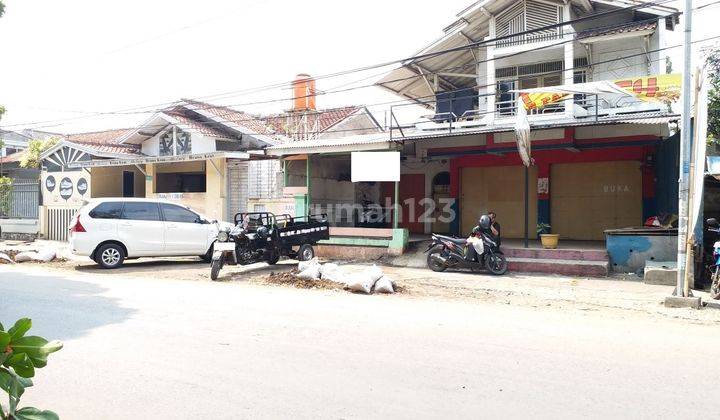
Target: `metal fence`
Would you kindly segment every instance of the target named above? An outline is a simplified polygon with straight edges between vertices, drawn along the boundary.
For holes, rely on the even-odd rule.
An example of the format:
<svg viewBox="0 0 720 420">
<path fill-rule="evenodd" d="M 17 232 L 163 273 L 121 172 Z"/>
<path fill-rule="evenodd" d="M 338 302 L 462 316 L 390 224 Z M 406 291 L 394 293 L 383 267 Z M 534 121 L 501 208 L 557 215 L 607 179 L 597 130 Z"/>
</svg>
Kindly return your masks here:
<svg viewBox="0 0 720 420">
<path fill-rule="evenodd" d="M 68 229 L 74 215 L 78 209 L 74 208 L 68 208 L 64 207 L 60 208 L 51 207 L 47 207 L 46 215 L 47 231 L 46 239 L 60 241 L 66 241 L 68 238 Z"/>
<path fill-rule="evenodd" d="M 22 219 L 37 219 L 39 214 L 39 182 L 30 180 L 15 180 L 9 192 L 0 196 L 0 217 Z"/>
</svg>

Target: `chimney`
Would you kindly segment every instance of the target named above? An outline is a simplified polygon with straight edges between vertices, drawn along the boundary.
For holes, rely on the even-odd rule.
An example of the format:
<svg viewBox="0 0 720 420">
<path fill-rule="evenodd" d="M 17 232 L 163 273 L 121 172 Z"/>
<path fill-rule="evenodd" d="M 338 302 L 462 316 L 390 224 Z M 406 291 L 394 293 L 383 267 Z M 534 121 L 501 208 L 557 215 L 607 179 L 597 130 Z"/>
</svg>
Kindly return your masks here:
<svg viewBox="0 0 720 420">
<path fill-rule="evenodd" d="M 298 74 L 292 83 L 294 95 L 293 106 L 293 111 L 300 112 L 312 110 L 316 110 L 315 97 L 315 81 L 309 74 Z"/>
</svg>

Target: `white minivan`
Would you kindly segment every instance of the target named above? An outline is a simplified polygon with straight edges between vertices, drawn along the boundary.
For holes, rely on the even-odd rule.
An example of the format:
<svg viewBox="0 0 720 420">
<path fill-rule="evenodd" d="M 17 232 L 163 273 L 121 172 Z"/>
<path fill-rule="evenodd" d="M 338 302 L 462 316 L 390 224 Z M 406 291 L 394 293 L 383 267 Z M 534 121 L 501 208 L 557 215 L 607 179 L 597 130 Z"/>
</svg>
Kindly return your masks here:
<svg viewBox="0 0 720 420">
<path fill-rule="evenodd" d="M 185 206 L 162 200 L 135 198 L 104 198 L 89 200 L 87 204 L 80 209 L 71 222 L 69 229 L 69 240 L 72 252 L 77 255 L 88 256 L 104 268 L 118 268 L 126 258 L 173 256 L 198 256 L 209 262 L 212 255 L 212 246 L 217 236 L 220 226 L 218 222 L 209 220 Z"/>
</svg>

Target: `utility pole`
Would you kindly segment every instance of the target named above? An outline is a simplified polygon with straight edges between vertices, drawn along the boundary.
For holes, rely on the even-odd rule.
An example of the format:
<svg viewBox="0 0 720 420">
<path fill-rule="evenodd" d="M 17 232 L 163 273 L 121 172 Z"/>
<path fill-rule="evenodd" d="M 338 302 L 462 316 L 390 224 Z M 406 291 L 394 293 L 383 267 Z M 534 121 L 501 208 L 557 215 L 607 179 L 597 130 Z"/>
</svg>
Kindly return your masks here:
<svg viewBox="0 0 720 420">
<path fill-rule="evenodd" d="M 691 84 L 692 76 L 691 72 L 692 18 L 692 0 L 685 0 L 683 17 L 685 21 L 684 26 L 684 64 L 682 78 L 682 93 L 683 103 L 681 133 L 679 178 L 678 229 L 677 282 L 675 295 L 681 297 L 687 297 L 685 285 L 685 279 L 688 233 L 688 204 L 690 169 L 690 161 L 692 154 L 691 111 Z"/>
</svg>

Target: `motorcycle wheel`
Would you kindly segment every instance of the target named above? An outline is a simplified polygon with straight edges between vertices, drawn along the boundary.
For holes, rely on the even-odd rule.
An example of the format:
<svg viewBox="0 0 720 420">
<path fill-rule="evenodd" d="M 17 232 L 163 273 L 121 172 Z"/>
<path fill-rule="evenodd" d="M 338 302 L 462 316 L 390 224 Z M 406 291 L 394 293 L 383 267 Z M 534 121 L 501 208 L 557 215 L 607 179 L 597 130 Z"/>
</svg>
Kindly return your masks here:
<svg viewBox="0 0 720 420">
<path fill-rule="evenodd" d="M 211 265 L 211 271 L 210 276 L 213 281 L 217 280 L 220 271 L 223 265 L 222 259 L 218 259 L 216 260 L 212 260 Z"/>
<path fill-rule="evenodd" d="M 435 254 L 442 254 L 444 250 L 443 246 L 437 245 L 431 249 L 428 253 L 427 260 L 427 264 L 429 268 L 433 271 L 437 272 L 441 272 L 446 270 L 447 266 L 435 260 L 435 259 L 431 257 Z"/>
<path fill-rule="evenodd" d="M 280 256 L 279 252 L 273 252 L 266 261 L 269 265 L 273 265 L 277 263 L 279 261 L 280 257 Z"/>
<path fill-rule="evenodd" d="M 713 273 L 712 277 L 712 281 L 710 289 L 710 294 L 711 298 L 716 300 L 720 298 L 720 274 L 717 270 Z"/>
<path fill-rule="evenodd" d="M 488 271 L 495 275 L 502 275 L 506 273 L 508 269 L 507 259 L 501 254 L 494 254 L 488 255 L 485 259 L 485 265 Z"/>
</svg>

